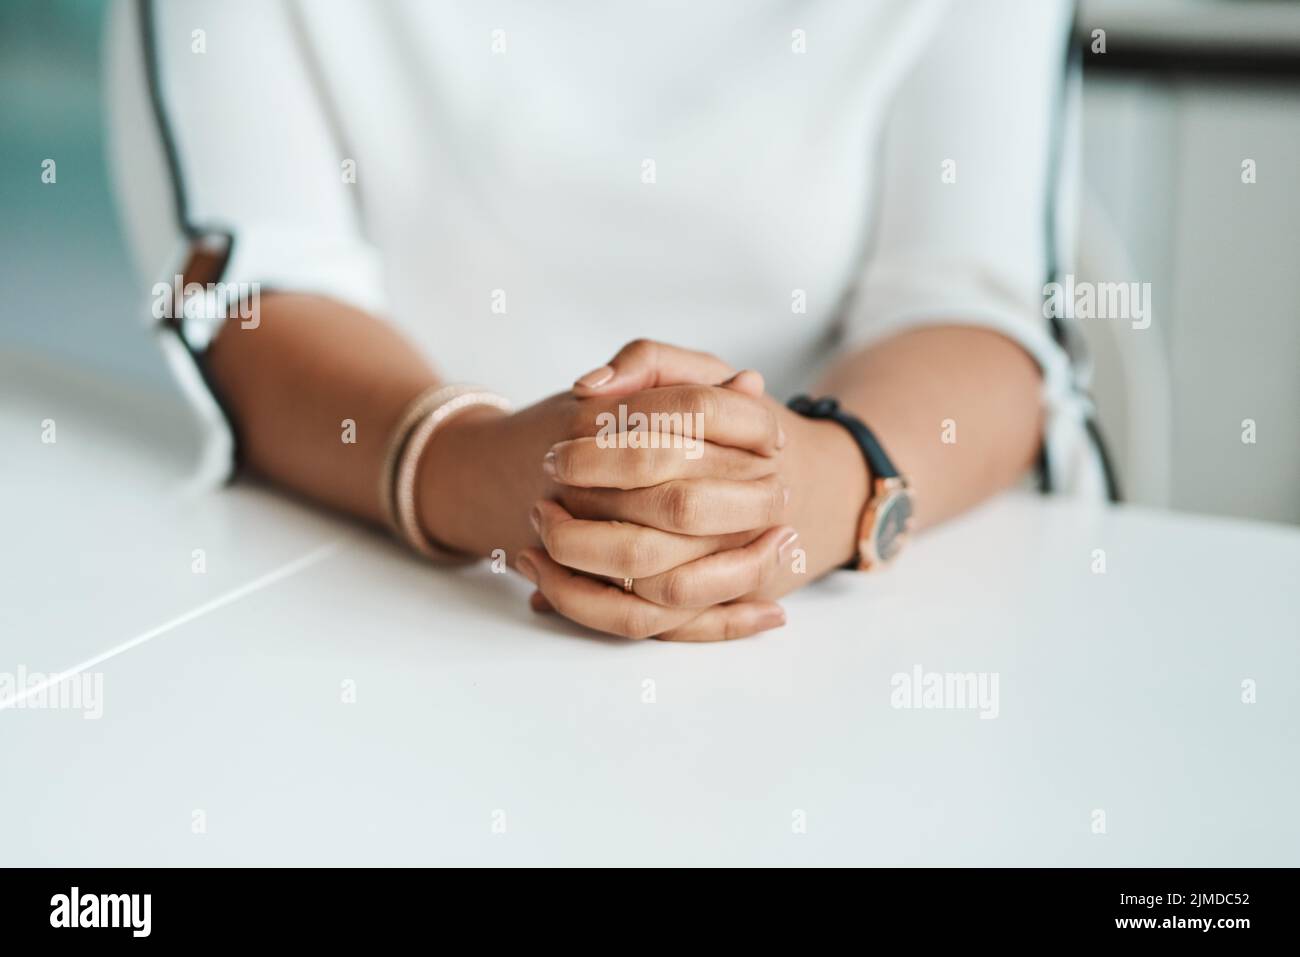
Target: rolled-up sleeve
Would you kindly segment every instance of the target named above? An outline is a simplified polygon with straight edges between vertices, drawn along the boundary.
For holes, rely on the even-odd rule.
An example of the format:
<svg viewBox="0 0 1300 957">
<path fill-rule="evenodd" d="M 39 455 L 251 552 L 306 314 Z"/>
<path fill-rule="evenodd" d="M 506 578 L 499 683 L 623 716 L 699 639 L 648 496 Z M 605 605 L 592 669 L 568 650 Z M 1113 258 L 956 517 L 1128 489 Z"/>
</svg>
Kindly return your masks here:
<svg viewBox="0 0 1300 957">
<path fill-rule="evenodd" d="M 118 0 L 110 18 L 107 75 L 110 158 L 123 222 L 145 291 L 174 280 L 196 243 L 215 234 L 229 239 L 228 253 L 219 281 L 227 289 L 289 290 L 322 294 L 382 315 L 387 304 L 379 256 L 363 237 L 355 185 L 345 176 L 348 157 L 330 122 L 327 102 L 313 72 L 292 10 L 280 0 Z M 182 321 L 158 323 L 160 342 L 182 386 L 210 428 L 207 468 L 229 475 L 236 457 L 234 433 L 203 373 L 201 356 L 222 322 L 222 317 L 188 311 Z"/>
<path fill-rule="evenodd" d="M 846 316 L 846 345 L 854 349 L 918 326 L 967 324 L 995 330 L 1019 344 L 1041 367 L 1047 427 L 1043 445 L 1058 485 L 1077 486 L 1075 477 L 1092 470 L 1085 427 L 1089 401 L 1077 388 L 1070 359 L 1054 337 L 1044 310 L 1044 287 L 1050 268 L 1054 204 L 1075 191 L 1062 182 L 1055 141 L 1073 7 L 1064 0 L 984 0 L 952 3 L 939 28 L 902 83 L 884 128 L 874 233 L 853 301 Z"/>
</svg>

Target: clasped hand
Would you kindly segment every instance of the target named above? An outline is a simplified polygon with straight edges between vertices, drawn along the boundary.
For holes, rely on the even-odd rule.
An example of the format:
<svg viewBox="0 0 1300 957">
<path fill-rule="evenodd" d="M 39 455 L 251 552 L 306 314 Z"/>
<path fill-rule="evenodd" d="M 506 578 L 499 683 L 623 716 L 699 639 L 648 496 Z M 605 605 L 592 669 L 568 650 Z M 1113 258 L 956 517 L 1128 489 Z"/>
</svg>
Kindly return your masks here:
<svg viewBox="0 0 1300 957">
<path fill-rule="evenodd" d="M 852 534 L 862 479 L 860 455 L 844 430 L 797 416 L 765 394 L 761 375 L 736 371 L 716 357 L 639 339 L 567 390 L 511 415 L 488 413 L 456 417 L 432 444 L 422 517 L 429 534 L 450 547 L 484 556 L 503 549 L 516 569 L 536 585 L 531 606 L 617 637 L 696 641 L 738 638 L 784 624 L 784 610 L 772 599 L 844 561 L 854 549 Z M 611 421 L 641 434 L 609 430 Z"/>
<path fill-rule="evenodd" d="M 670 640 L 716 640 L 746 636 L 784 624 L 783 608 L 759 596 L 789 559 L 799 536 L 784 520 L 791 493 L 780 471 L 785 436 L 778 405 L 764 397 L 762 378 L 755 372 L 737 374 L 718 358 L 640 340 L 622 349 L 610 363 L 576 383 L 575 437 L 553 444 L 540 466 L 556 487 L 556 495 L 534 503 L 529 518 L 541 544 L 520 554 L 515 566 L 538 587 L 531 601 L 535 610 L 556 612 L 599 631 L 631 638 L 657 637 Z M 621 426 L 640 432 L 611 431 Z"/>
</svg>

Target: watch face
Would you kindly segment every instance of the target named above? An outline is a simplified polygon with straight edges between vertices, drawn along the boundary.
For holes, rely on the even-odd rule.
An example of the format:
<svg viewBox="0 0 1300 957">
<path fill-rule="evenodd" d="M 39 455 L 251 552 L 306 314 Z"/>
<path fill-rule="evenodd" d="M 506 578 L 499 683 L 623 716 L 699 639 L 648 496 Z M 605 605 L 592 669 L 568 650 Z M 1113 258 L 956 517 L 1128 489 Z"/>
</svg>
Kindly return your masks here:
<svg viewBox="0 0 1300 957">
<path fill-rule="evenodd" d="M 907 490 L 899 490 L 890 495 L 879 507 L 875 522 L 874 543 L 877 557 L 882 561 L 890 561 L 903 546 L 913 510 L 911 496 Z"/>
</svg>

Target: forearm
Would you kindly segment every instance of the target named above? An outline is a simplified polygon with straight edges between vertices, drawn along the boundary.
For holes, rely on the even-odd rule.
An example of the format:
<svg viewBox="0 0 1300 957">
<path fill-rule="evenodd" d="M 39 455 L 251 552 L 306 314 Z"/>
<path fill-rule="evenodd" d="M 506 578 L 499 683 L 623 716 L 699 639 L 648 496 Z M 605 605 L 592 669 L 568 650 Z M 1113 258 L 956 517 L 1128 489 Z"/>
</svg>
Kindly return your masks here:
<svg viewBox="0 0 1300 957">
<path fill-rule="evenodd" d="M 843 405 L 870 425 L 900 469 L 917 488 L 915 524 L 920 528 L 941 522 L 1015 483 L 1035 460 L 1043 429 L 1040 373 L 1034 360 L 1016 343 L 992 330 L 962 326 L 935 326 L 897 336 L 847 357 L 829 370 L 818 391 L 838 396 Z"/>
<path fill-rule="evenodd" d="M 253 329 L 228 322 L 213 343 L 206 359 L 208 372 L 236 422 L 245 468 L 322 503 L 375 522 L 383 519 L 378 489 L 386 443 L 409 401 L 438 380 L 419 354 L 391 326 L 359 310 L 319 296 L 277 293 L 262 298 L 259 324 Z"/>
<path fill-rule="evenodd" d="M 311 295 L 280 294 L 263 298 L 258 327 L 246 329 L 229 322 L 208 352 L 207 368 L 239 431 L 245 468 L 323 504 L 375 522 L 384 521 L 379 486 L 387 444 L 412 400 L 439 380 L 420 355 L 390 324 L 335 301 Z M 488 407 L 465 409 L 446 422 L 422 453 L 416 476 L 416 507 L 423 532 L 446 547 L 480 556 L 502 547 L 511 555 L 537 540 L 528 520 L 529 506 L 549 490 L 540 465 L 546 450 L 555 440 L 554 401 L 507 417 Z"/>
<path fill-rule="evenodd" d="M 1015 343 L 993 331 L 963 326 L 934 326 L 902 334 L 845 357 L 827 371 L 813 393 L 836 395 L 842 406 L 866 422 L 915 489 L 915 527 L 933 526 L 1015 483 L 1035 460 L 1042 432 L 1041 377 L 1035 362 Z M 855 553 L 858 521 L 867 498 L 867 472 L 860 452 L 846 431 L 836 423 L 797 420 L 804 449 L 786 451 L 791 460 L 792 522 L 799 530 L 809 565 L 804 576 L 787 574 L 779 591 L 786 591 L 848 560 Z"/>
</svg>

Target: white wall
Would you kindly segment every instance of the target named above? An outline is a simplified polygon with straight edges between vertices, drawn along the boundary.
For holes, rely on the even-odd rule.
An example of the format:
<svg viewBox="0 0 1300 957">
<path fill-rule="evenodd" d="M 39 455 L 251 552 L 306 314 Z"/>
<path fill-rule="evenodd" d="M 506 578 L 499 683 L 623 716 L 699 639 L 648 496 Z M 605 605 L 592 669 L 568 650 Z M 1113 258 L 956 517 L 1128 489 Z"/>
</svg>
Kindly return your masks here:
<svg viewBox="0 0 1300 957">
<path fill-rule="evenodd" d="M 1124 448 L 1122 423 L 1107 403 L 1105 375 L 1099 383 L 1099 403 L 1118 439 L 1122 471 L 1142 473 L 1141 455 L 1169 455 L 1168 488 L 1135 486 L 1133 498 L 1193 511 L 1300 522 L 1300 169 L 1300 82 L 1247 83 L 1174 80 L 1119 74 L 1086 83 L 1084 169 L 1091 193 L 1114 222 L 1136 267 L 1137 279 L 1152 282 L 1155 334 L 1168 366 L 1170 432 L 1166 449 Z M 1242 162 L 1250 158 L 1257 164 L 1257 183 L 1242 183 Z M 1256 421 L 1256 444 L 1242 443 L 1244 419 Z M 1144 383 L 1138 382 L 1128 400 L 1142 402 Z"/>
</svg>

